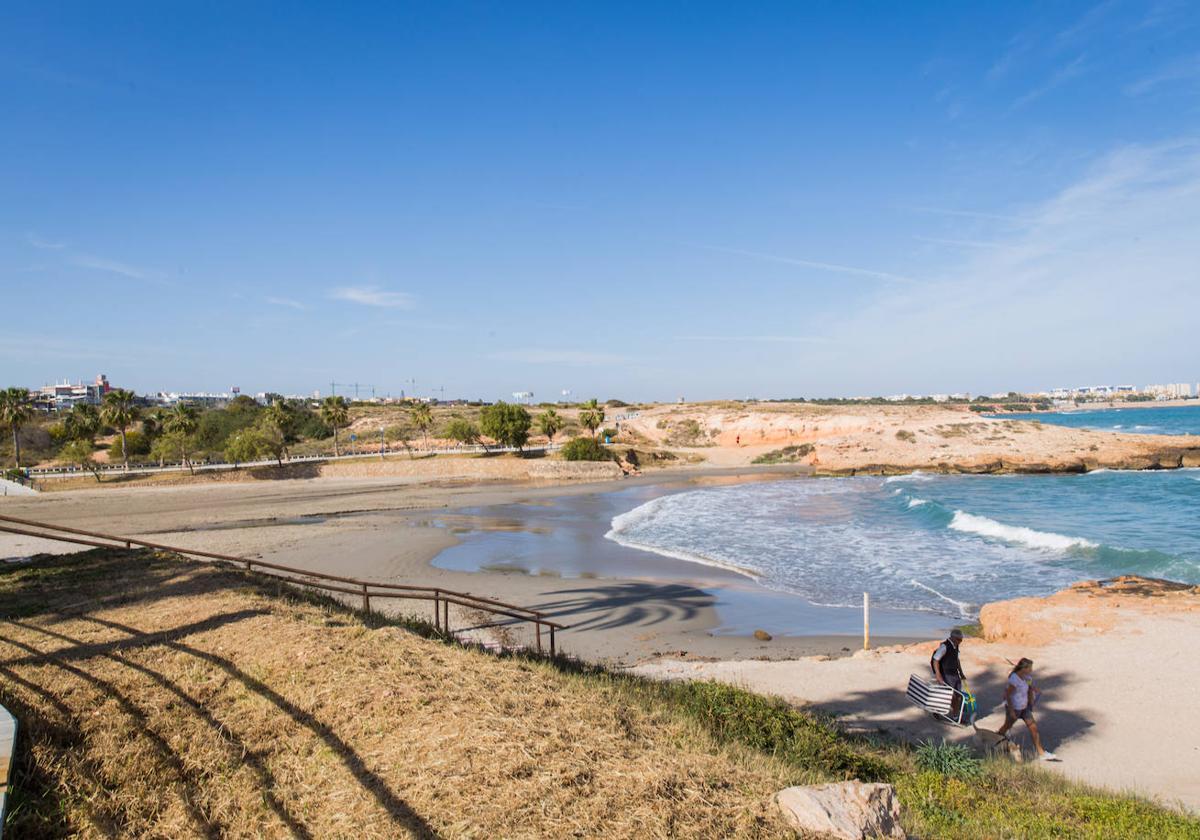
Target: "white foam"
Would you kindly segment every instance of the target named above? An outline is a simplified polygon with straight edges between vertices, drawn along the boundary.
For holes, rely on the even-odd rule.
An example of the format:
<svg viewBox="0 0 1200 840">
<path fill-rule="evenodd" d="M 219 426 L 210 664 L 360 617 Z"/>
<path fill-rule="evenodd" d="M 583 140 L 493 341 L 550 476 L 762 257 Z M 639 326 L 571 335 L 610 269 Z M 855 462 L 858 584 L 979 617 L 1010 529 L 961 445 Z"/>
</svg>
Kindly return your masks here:
<svg viewBox="0 0 1200 840">
<path fill-rule="evenodd" d="M 1066 536 L 1051 532 L 1044 532 L 1021 526 L 1010 526 L 989 518 L 975 515 L 956 510 L 948 528 L 962 532 L 971 533 L 1012 543 L 1019 543 L 1036 549 L 1063 551 L 1079 547 L 1097 547 L 1097 543 L 1081 538 Z"/>
<path fill-rule="evenodd" d="M 911 579 L 909 583 L 932 594 L 957 608 L 963 618 L 972 619 L 976 618 L 977 614 L 970 609 L 970 605 L 952 598 L 925 584 L 915 579 Z"/>
<path fill-rule="evenodd" d="M 917 470 L 908 474 L 892 476 L 884 479 L 884 483 L 888 484 L 905 481 L 921 481 L 925 482 L 934 480 L 935 476 Z"/>
<path fill-rule="evenodd" d="M 663 496 L 645 503 L 624 514 L 620 514 L 613 518 L 610 529 L 604 537 L 626 547 L 650 552 L 675 559 L 696 563 L 722 569 L 740 574 L 756 582 L 761 582 L 761 573 L 754 569 L 726 562 L 703 554 L 682 549 L 670 549 L 624 536 L 625 532 L 642 525 L 656 518 L 670 497 Z"/>
<path fill-rule="evenodd" d="M 914 497 L 909 499 L 907 507 L 911 509 L 917 507 L 928 504 L 928 500 L 920 498 Z"/>
</svg>

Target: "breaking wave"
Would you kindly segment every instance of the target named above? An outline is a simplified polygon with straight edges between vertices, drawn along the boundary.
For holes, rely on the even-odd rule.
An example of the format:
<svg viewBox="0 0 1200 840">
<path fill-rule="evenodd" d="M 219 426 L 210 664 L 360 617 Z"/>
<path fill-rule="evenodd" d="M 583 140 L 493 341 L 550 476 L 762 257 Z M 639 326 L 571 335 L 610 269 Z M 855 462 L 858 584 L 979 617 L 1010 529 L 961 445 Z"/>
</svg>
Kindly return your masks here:
<svg viewBox="0 0 1200 840">
<path fill-rule="evenodd" d="M 1083 538 L 1066 536 L 1061 534 L 1039 531 L 1028 527 L 1007 525 L 987 517 L 970 514 L 957 509 L 948 527 L 954 530 L 1023 545 L 1040 550 L 1063 551 L 1079 548 L 1098 548 L 1098 543 Z"/>
</svg>

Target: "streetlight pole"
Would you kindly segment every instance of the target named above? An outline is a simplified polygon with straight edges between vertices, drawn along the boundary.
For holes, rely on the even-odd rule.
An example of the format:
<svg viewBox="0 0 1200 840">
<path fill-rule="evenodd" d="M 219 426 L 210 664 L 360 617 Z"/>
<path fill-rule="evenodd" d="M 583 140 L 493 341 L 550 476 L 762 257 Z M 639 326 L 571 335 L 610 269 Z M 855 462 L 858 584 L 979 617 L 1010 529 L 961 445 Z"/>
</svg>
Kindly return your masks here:
<svg viewBox="0 0 1200 840">
<path fill-rule="evenodd" d="M 384 459 L 385 449 L 385 437 L 384 439 L 385 430 L 382 425 L 379 430 L 380 438 L 380 457 L 382 461 Z"/>
</svg>

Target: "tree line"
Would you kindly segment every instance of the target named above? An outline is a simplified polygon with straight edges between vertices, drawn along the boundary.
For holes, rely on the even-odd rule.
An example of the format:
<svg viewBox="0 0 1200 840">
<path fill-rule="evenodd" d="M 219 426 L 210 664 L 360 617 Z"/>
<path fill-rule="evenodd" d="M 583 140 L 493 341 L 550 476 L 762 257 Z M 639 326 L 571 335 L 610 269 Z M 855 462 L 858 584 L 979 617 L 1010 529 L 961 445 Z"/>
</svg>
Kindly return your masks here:
<svg viewBox="0 0 1200 840">
<path fill-rule="evenodd" d="M 281 465 L 299 441 L 332 438 L 334 455 L 341 455 L 341 431 L 351 424 L 350 405 L 343 396 L 328 396 L 314 407 L 305 400 L 290 400 L 270 394 L 266 407 L 241 394 L 223 408 L 206 410 L 181 402 L 167 408 L 146 408 L 131 390 L 114 389 L 104 395 L 99 406 L 80 402 L 58 416 L 46 431 L 54 459 L 91 471 L 99 481 L 99 464 L 95 458 L 98 437 L 104 432 L 118 435 L 109 448 L 110 461 L 118 460 L 127 471 L 131 456 L 160 462 L 176 459 L 193 470 L 197 453 L 206 458 L 217 455 L 234 464 L 273 458 Z M 524 406 L 500 402 L 480 408 L 478 422 L 462 417 L 450 418 L 440 435 L 465 445 L 479 444 L 524 449 L 535 426 L 551 443 L 567 422 L 553 407 L 532 416 Z M 0 392 L 0 428 L 11 433 L 14 468 L 22 468 L 21 429 L 34 423 L 37 413 L 27 388 L 7 388 Z M 412 429 L 421 435 L 426 448 L 436 420 L 429 404 L 417 403 L 407 413 Z M 605 417 L 604 407 L 595 398 L 580 406 L 579 424 L 590 432 L 593 443 Z M 388 430 L 389 436 L 408 447 L 409 430 L 402 426 Z M 589 450 L 593 458 L 599 445 Z"/>
</svg>

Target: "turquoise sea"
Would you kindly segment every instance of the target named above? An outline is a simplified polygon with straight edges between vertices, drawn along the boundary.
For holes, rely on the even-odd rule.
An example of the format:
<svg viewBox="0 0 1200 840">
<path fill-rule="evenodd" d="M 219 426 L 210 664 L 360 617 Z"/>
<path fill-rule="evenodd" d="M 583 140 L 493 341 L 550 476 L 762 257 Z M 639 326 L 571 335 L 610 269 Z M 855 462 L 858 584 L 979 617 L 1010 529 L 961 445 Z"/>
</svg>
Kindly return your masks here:
<svg viewBox="0 0 1200 840">
<path fill-rule="evenodd" d="M 1089 474 L 1056 476 L 951 476 L 916 474 L 897 477 L 793 480 L 688 491 L 654 498 L 613 518 L 608 538 L 626 546 L 737 572 L 770 589 L 793 594 L 813 604 L 849 607 L 860 603 L 864 589 L 880 607 L 936 613 L 957 620 L 974 618 L 983 603 L 1016 596 L 1051 593 L 1075 581 L 1130 573 L 1200 584 L 1200 470 L 1125 472 L 1100 470 Z"/>
<path fill-rule="evenodd" d="M 989 415 L 1008 419 L 1030 419 L 1049 424 L 1080 428 L 1128 433 L 1191 435 L 1200 435 L 1200 402 L 1196 405 L 1164 407 L 1146 407 L 1058 412 L 1016 413 L 1007 413 L 1000 415 Z"/>
</svg>

